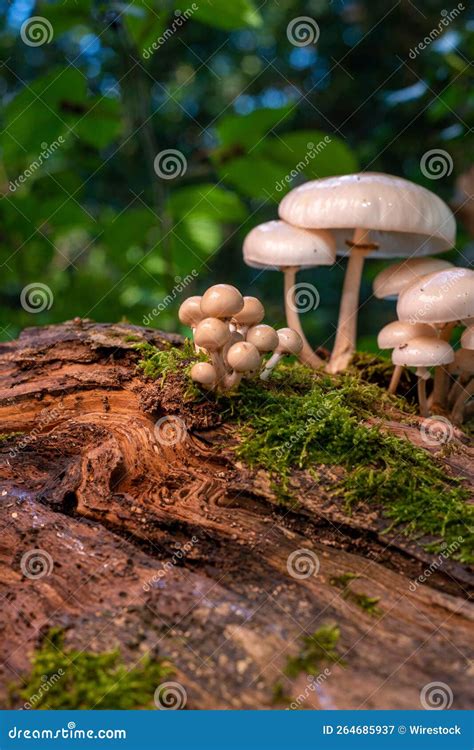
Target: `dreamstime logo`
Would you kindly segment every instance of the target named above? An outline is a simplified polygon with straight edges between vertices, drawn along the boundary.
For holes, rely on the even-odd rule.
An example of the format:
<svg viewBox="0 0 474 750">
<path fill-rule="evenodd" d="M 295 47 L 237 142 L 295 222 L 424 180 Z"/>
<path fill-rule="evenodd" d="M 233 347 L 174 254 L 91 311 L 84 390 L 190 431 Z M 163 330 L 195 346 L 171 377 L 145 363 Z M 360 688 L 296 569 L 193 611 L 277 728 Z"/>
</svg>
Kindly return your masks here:
<svg viewBox="0 0 474 750">
<path fill-rule="evenodd" d="M 440 416 L 431 416 L 423 420 L 420 427 L 420 431 L 423 442 L 430 446 L 444 445 L 450 442 L 453 438 L 454 432 L 454 428 L 451 422 L 446 417 Z"/>
<path fill-rule="evenodd" d="M 154 429 L 154 434 L 156 439 L 161 445 L 168 446 L 172 446 L 182 442 L 186 439 L 187 433 L 187 429 L 185 423 L 181 418 L 174 416 L 168 416 L 159 419 L 155 424 Z"/>
<path fill-rule="evenodd" d="M 153 53 L 166 43 L 175 33 L 178 30 L 184 25 L 199 7 L 194 1 L 192 5 L 183 12 L 177 8 L 175 11 L 175 17 L 169 27 L 164 30 L 161 36 L 148 47 L 142 50 L 142 55 L 145 59 L 149 59 Z"/>
<path fill-rule="evenodd" d="M 425 583 L 444 563 L 448 559 L 459 549 L 464 540 L 464 538 L 460 536 L 454 541 L 444 547 L 436 559 L 426 568 L 423 571 L 416 579 L 410 582 L 409 589 L 411 592 L 415 592 L 420 584 Z"/>
<path fill-rule="evenodd" d="M 437 26 L 432 29 L 427 36 L 414 47 L 409 50 L 409 57 L 413 60 L 423 51 L 439 38 L 448 26 L 466 9 L 463 3 L 461 1 L 456 7 L 450 10 L 443 9 L 441 12 L 441 18 Z"/>
<path fill-rule="evenodd" d="M 294 578 L 301 580 L 317 575 L 319 571 L 320 565 L 318 556 L 310 550 L 303 548 L 296 550 L 289 555 L 287 561 L 287 569 L 289 574 Z"/>
<path fill-rule="evenodd" d="M 49 553 L 41 549 L 34 549 L 25 553 L 21 558 L 20 567 L 24 576 L 32 580 L 36 580 L 50 575 L 53 569 L 54 565 L 53 559 Z"/>
<path fill-rule="evenodd" d="M 9 182 L 9 191 L 14 192 L 22 186 L 29 178 L 33 176 L 36 171 L 66 142 L 64 136 L 60 136 L 49 144 L 45 141 L 41 143 L 41 150 L 38 156 L 24 171 L 24 172 L 15 179 Z"/>
<path fill-rule="evenodd" d="M 316 159 L 319 155 L 332 141 L 330 136 L 327 135 L 316 144 L 313 142 L 307 142 L 307 151 L 304 158 L 298 162 L 295 166 L 283 179 L 279 180 L 275 183 L 275 188 L 278 192 L 282 192 L 297 177 L 307 168 L 312 160 Z"/>
<path fill-rule="evenodd" d="M 33 47 L 41 46 L 52 41 L 54 33 L 52 25 L 49 20 L 41 16 L 35 16 L 26 20 L 22 25 L 20 31 L 20 35 L 23 42 L 27 45 Z"/>
<path fill-rule="evenodd" d="M 302 282 L 296 284 L 289 289 L 286 296 L 286 301 L 291 310 L 300 314 L 306 313 L 310 311 L 315 310 L 319 307 L 320 301 L 320 296 L 318 291 L 315 286 L 309 283 Z"/>
<path fill-rule="evenodd" d="M 158 177 L 168 180 L 183 176 L 187 170 L 187 159 L 181 151 L 174 149 L 167 149 L 158 153 L 154 160 L 154 170 Z"/>
<path fill-rule="evenodd" d="M 190 274 L 187 274 L 183 279 L 180 275 L 175 277 L 175 285 L 170 293 L 148 314 L 143 317 L 143 326 L 149 326 L 153 319 L 161 314 L 169 305 L 173 303 L 176 299 L 192 281 L 194 281 L 199 275 L 197 270 L 193 269 Z"/>
<path fill-rule="evenodd" d="M 458 279 L 463 277 L 464 269 L 452 269 L 452 273 L 450 273 L 446 282 L 439 290 L 436 297 L 432 297 L 422 305 L 420 307 L 409 319 L 409 323 L 414 324 L 424 320 L 431 311 L 439 302 L 443 295 L 446 295 L 450 290 L 457 283 Z"/>
<path fill-rule="evenodd" d="M 424 153 L 420 161 L 420 168 L 423 175 L 428 179 L 437 180 L 445 177 L 451 175 L 454 166 L 452 157 L 448 152 L 442 149 L 433 149 Z"/>
<path fill-rule="evenodd" d="M 310 44 L 316 44 L 320 35 L 320 29 L 318 24 L 313 18 L 306 16 L 303 16 L 292 19 L 288 25 L 286 31 L 288 40 L 295 46 L 300 47 L 308 46 Z"/>
<path fill-rule="evenodd" d="M 159 710 L 175 710 L 184 709 L 187 702 L 187 694 L 185 688 L 179 683 L 170 681 L 163 683 L 156 688 L 154 695 L 154 703 Z"/>
<path fill-rule="evenodd" d="M 38 703 L 61 678 L 66 672 L 60 667 L 58 671 L 49 676 L 45 674 L 41 676 L 41 683 L 37 692 L 32 694 L 27 702 L 23 706 L 23 710 L 30 710 L 35 707 Z"/>
<path fill-rule="evenodd" d="M 54 300 L 53 293 L 49 286 L 40 282 L 33 282 L 22 289 L 20 296 L 20 302 L 22 307 L 26 312 L 36 314 L 51 309 Z"/>
<path fill-rule="evenodd" d="M 188 553 L 192 550 L 194 546 L 198 544 L 199 540 L 195 535 L 190 540 L 183 545 L 175 552 L 173 554 L 170 560 L 168 560 L 162 564 L 162 568 L 148 581 L 143 584 L 143 590 L 148 593 L 154 585 L 167 575 L 168 572 L 176 565 L 185 558 Z"/>
<path fill-rule="evenodd" d="M 420 703 L 425 710 L 445 710 L 450 708 L 453 702 L 453 693 L 451 687 L 443 682 L 432 682 L 425 685 L 420 692 Z"/>
</svg>

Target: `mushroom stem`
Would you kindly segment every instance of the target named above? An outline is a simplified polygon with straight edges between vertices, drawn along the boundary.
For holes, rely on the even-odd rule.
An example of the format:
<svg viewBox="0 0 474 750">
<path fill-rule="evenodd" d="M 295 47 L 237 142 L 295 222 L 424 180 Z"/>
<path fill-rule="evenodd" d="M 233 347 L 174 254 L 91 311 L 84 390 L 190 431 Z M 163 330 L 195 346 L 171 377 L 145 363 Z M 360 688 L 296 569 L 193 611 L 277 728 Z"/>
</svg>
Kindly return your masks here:
<svg viewBox="0 0 474 750">
<path fill-rule="evenodd" d="M 474 397 L 474 379 L 472 379 L 465 387 L 461 393 L 458 397 L 453 408 L 451 412 L 451 421 L 455 424 L 462 424 L 465 410 L 468 402 L 473 395 Z"/>
<path fill-rule="evenodd" d="M 448 402 L 448 406 L 453 407 L 456 401 L 470 377 L 465 373 L 460 373 L 455 381 L 451 387 L 449 391 Z"/>
<path fill-rule="evenodd" d="M 313 350 L 305 337 L 297 310 L 294 293 L 296 274 L 300 267 L 284 267 L 282 270 L 284 274 L 284 286 L 285 308 L 287 326 L 297 332 L 300 336 L 303 342 L 303 348 L 298 356 L 300 361 L 315 369 L 321 368 L 325 363 Z"/>
<path fill-rule="evenodd" d="M 449 385 L 449 371 L 444 367 L 442 366 L 435 369 L 433 392 L 431 395 L 431 408 L 440 408 L 442 409 L 446 407 Z M 452 323 L 448 323 L 441 328 L 438 329 L 440 339 L 444 341 L 449 342 L 451 338 L 452 331 L 456 326 L 456 322 Z"/>
<path fill-rule="evenodd" d="M 334 347 L 326 369 L 328 373 L 334 374 L 347 369 L 355 350 L 357 333 L 357 317 L 360 293 L 360 289 L 365 258 L 372 248 L 367 247 L 367 229 L 355 229 L 353 237 L 353 242 L 346 270 L 342 293 L 336 337 Z"/>
<path fill-rule="evenodd" d="M 234 387 L 238 386 L 242 378 L 242 373 L 236 372 L 235 370 L 226 374 L 222 384 L 221 385 L 221 389 L 224 391 L 231 391 Z"/>
<path fill-rule="evenodd" d="M 216 384 L 217 388 L 221 388 L 225 380 L 226 375 L 226 371 L 222 354 L 222 348 L 220 350 L 209 352 L 212 364 L 216 371 Z"/>
<path fill-rule="evenodd" d="M 426 378 L 418 376 L 417 390 L 418 396 L 420 415 L 425 418 L 430 416 L 430 410 L 429 410 L 426 392 Z"/>
<path fill-rule="evenodd" d="M 404 368 L 402 365 L 396 365 L 393 371 L 391 380 L 388 389 L 388 393 L 392 395 L 396 393 Z"/>
<path fill-rule="evenodd" d="M 283 352 L 274 352 L 270 358 L 267 361 L 260 375 L 260 379 L 264 380 L 268 380 L 274 368 L 278 363 L 283 356 Z"/>
</svg>

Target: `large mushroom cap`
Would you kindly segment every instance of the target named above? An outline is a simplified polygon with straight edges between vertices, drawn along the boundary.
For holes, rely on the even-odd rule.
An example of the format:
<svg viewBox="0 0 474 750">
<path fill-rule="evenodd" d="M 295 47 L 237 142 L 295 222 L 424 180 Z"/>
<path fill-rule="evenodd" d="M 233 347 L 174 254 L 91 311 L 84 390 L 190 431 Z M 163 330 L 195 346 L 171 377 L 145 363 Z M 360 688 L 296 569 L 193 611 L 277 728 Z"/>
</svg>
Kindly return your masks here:
<svg viewBox="0 0 474 750">
<path fill-rule="evenodd" d="M 336 249 L 335 240 L 329 232 L 324 230 L 307 230 L 292 226 L 283 221 L 269 221 L 254 228 L 245 238 L 243 248 L 244 259 L 247 265 L 258 268 L 306 267 L 333 265 L 336 258 Z"/>
<path fill-rule="evenodd" d="M 382 270 L 375 278 L 373 284 L 373 291 L 375 296 L 379 299 L 396 299 L 403 289 L 415 282 L 421 277 L 432 273 L 451 268 L 453 264 L 443 259 L 417 257 L 419 258 L 410 258 L 398 263 L 393 264 Z"/>
<path fill-rule="evenodd" d="M 426 337 L 419 337 L 409 341 L 408 343 L 395 349 L 392 354 L 392 360 L 395 365 L 400 365 L 410 367 L 421 367 L 426 368 L 439 366 L 449 364 L 454 361 L 454 352 L 450 344 L 438 338 Z"/>
<path fill-rule="evenodd" d="M 407 343 L 414 338 L 423 337 L 437 337 L 436 330 L 430 325 L 423 323 L 414 323 L 397 321 L 393 321 L 382 328 L 378 335 L 377 344 L 380 349 L 393 349 L 401 346 Z"/>
<path fill-rule="evenodd" d="M 466 328 L 462 335 L 461 340 L 461 346 L 465 349 L 470 350 L 474 350 L 474 325 Z"/>
<path fill-rule="evenodd" d="M 367 172 L 310 181 L 290 191 L 280 203 L 279 214 L 282 219 L 298 227 L 337 230 L 344 230 L 335 233 L 339 254 L 347 254 L 346 240 L 351 240 L 354 228 L 371 230 L 368 240 L 380 246 L 370 254 L 379 258 L 419 256 L 439 253 L 452 247 L 455 241 L 456 227 L 454 216 L 448 206 L 437 196 L 425 188 L 401 178 L 382 173 Z"/>
<path fill-rule="evenodd" d="M 230 318 L 242 310 L 244 306 L 244 300 L 238 289 L 231 285 L 225 284 L 217 284 L 206 290 L 202 297 L 200 305 L 202 312 L 206 317 L 225 318 Z"/>
<path fill-rule="evenodd" d="M 423 277 L 408 287 L 400 294 L 397 306 L 397 313 L 400 320 L 407 320 L 439 324 L 453 322 L 474 316 L 474 271 L 464 268 L 453 268 Z"/>
</svg>

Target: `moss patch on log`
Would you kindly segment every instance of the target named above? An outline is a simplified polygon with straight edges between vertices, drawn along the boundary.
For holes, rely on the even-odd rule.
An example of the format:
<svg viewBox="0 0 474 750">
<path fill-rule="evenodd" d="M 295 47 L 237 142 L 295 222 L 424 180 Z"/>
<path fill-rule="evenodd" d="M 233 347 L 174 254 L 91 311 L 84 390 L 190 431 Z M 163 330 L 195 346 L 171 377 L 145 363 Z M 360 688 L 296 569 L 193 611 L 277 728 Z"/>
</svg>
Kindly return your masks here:
<svg viewBox="0 0 474 750">
<path fill-rule="evenodd" d="M 169 662 L 145 657 L 137 664 L 129 667 L 122 661 L 119 650 L 97 653 L 66 648 L 64 642 L 64 633 L 59 629 L 52 629 L 44 639 L 39 649 L 33 654 L 31 672 L 26 678 L 25 685 L 12 687 L 10 692 L 12 705 L 22 702 L 27 709 L 69 709 L 73 710 L 90 709 L 129 709 L 152 708 L 154 693 L 160 683 L 174 672 Z"/>
</svg>

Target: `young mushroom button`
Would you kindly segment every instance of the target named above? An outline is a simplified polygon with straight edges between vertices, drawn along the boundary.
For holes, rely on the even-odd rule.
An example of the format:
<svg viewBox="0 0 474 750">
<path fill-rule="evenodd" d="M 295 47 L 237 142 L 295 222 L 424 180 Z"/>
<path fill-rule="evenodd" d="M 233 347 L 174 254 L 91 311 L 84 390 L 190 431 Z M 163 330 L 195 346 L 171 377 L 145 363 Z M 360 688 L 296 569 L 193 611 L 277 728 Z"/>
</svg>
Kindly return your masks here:
<svg viewBox="0 0 474 750">
<path fill-rule="evenodd" d="M 273 354 L 266 363 L 264 368 L 260 376 L 261 380 L 267 380 L 270 376 L 274 368 L 283 356 L 289 354 L 298 356 L 303 346 L 303 343 L 301 338 L 297 332 L 289 328 L 281 328 L 277 332 L 279 343 Z"/>
<path fill-rule="evenodd" d="M 226 284 L 218 284 L 211 287 L 203 294 L 200 305 L 203 313 L 206 317 L 212 317 L 226 320 L 230 319 L 241 311 L 244 306 L 244 300 L 241 294 L 234 286 Z"/>
<path fill-rule="evenodd" d="M 277 332 L 272 327 L 265 324 L 259 324 L 248 329 L 246 340 L 251 343 L 262 353 L 267 353 L 271 351 L 274 351 L 279 344 L 279 338 Z"/>
<path fill-rule="evenodd" d="M 432 326 L 422 323 L 413 323 L 397 321 L 393 321 L 382 328 L 378 335 L 377 342 L 379 348 L 383 350 L 387 350 L 406 345 L 412 339 L 418 337 L 437 337 L 436 331 Z M 396 392 L 404 367 L 401 365 L 396 365 L 394 369 L 388 392 L 392 394 Z"/>
<path fill-rule="evenodd" d="M 244 334 L 247 332 L 249 326 L 253 326 L 259 324 L 263 319 L 265 315 L 265 311 L 263 305 L 256 297 L 248 296 L 243 296 L 244 304 L 241 310 L 233 316 L 233 320 L 237 325 L 237 330 Z"/>
<path fill-rule="evenodd" d="M 441 199 L 426 189 L 401 178 L 385 174 L 367 172 L 311 181 L 291 190 L 280 203 L 279 212 L 281 218 L 299 227 L 325 229 L 331 230 L 335 236 L 339 254 L 349 256 L 343 289 L 335 344 L 327 370 L 333 374 L 347 367 L 355 350 L 360 288 L 365 257 L 389 258 L 421 256 L 439 253 L 451 248 L 454 244 L 456 227 L 452 212 Z"/>
<path fill-rule="evenodd" d="M 226 376 L 225 383 L 225 389 L 229 390 L 235 386 L 240 382 L 243 373 L 254 373 L 259 369 L 261 362 L 261 356 L 257 348 L 251 343 L 247 341 L 242 341 L 231 346 L 227 353 L 227 361 L 229 366 L 232 370 L 231 374 Z"/>
<path fill-rule="evenodd" d="M 191 368 L 191 377 L 193 381 L 199 383 L 205 388 L 210 390 L 216 385 L 217 379 L 217 372 L 212 364 L 205 362 L 198 362 Z"/>
<path fill-rule="evenodd" d="M 195 345 L 209 352 L 211 357 L 212 363 L 216 371 L 218 385 L 222 382 L 225 375 L 225 368 L 222 354 L 222 350 L 232 334 L 227 323 L 215 318 L 208 317 L 201 321 L 196 328 L 194 338 Z"/>
<path fill-rule="evenodd" d="M 415 367 L 418 380 L 418 393 L 420 412 L 421 416 L 426 417 L 430 415 L 426 393 L 426 382 L 430 377 L 430 373 L 429 368 L 442 366 L 452 363 L 454 359 L 454 352 L 452 348 L 448 343 L 437 338 L 429 337 L 419 337 L 411 340 L 406 344 L 394 349 L 392 356 L 392 360 L 395 365 L 401 365 L 407 367 Z"/>
</svg>

